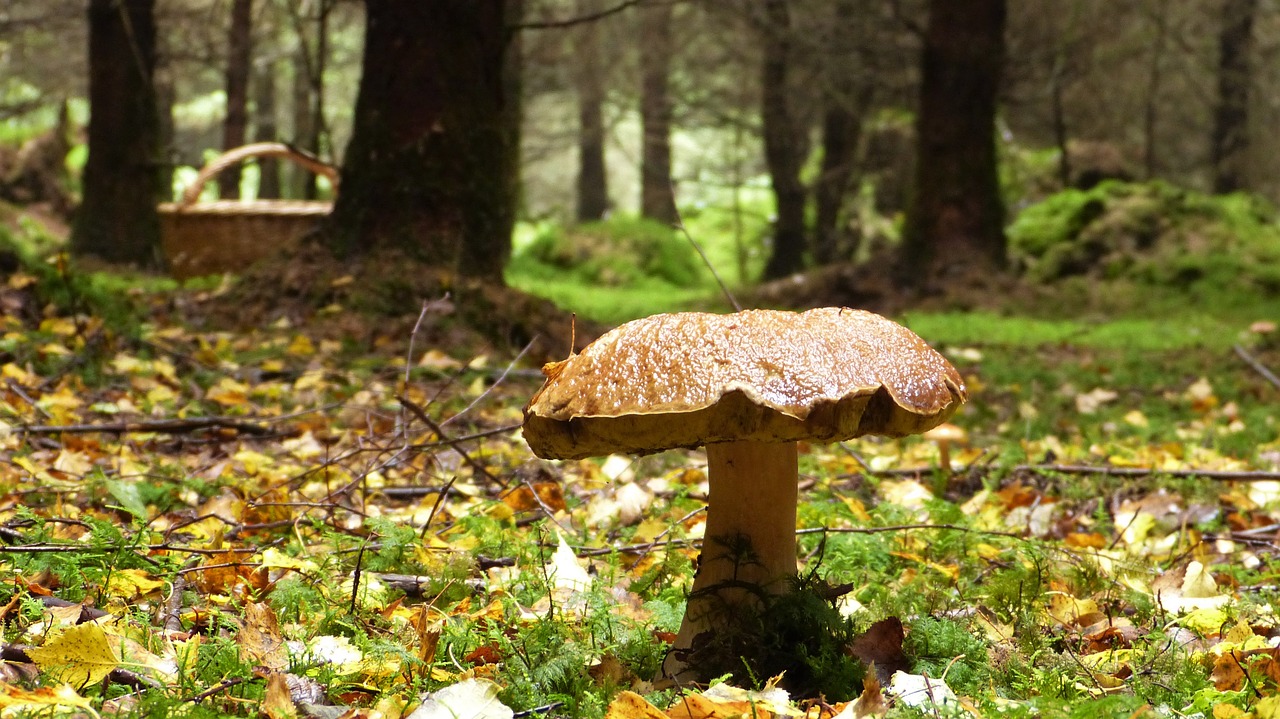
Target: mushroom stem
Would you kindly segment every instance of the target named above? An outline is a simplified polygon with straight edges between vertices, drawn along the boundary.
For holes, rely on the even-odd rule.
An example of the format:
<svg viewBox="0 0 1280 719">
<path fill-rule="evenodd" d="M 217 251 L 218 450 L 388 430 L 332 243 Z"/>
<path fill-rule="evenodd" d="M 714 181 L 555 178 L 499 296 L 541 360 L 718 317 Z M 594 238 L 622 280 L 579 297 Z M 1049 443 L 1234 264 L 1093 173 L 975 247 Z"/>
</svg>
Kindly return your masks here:
<svg viewBox="0 0 1280 719">
<path fill-rule="evenodd" d="M 717 617 L 726 617 L 726 610 L 750 600 L 755 589 L 778 594 L 788 589 L 785 579 L 797 575 L 795 531 L 798 493 L 798 448 L 795 442 L 765 443 L 740 441 L 707 445 L 709 492 L 704 538 L 697 574 L 690 592 L 686 614 L 663 670 L 667 676 L 678 677 L 686 667 L 678 655 L 692 646 L 695 636 L 713 627 Z"/>
</svg>

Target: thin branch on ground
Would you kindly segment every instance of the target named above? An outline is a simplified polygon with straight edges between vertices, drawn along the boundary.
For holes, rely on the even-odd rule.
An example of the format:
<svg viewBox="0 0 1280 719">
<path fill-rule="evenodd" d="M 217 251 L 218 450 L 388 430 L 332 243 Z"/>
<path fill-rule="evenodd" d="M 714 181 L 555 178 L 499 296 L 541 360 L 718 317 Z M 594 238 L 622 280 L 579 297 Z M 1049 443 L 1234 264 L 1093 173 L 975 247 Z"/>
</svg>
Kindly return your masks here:
<svg viewBox="0 0 1280 719">
<path fill-rule="evenodd" d="M 1186 469 L 1179 470 L 1138 467 L 1123 467 L 1057 464 L 1025 464 L 1012 467 L 1012 472 L 1030 472 L 1039 473 L 1052 472 L 1066 474 L 1086 474 L 1134 477 L 1161 476 L 1178 477 L 1193 477 L 1224 481 L 1251 481 L 1280 480 L 1280 472 L 1255 470 L 1220 470 Z"/>
<path fill-rule="evenodd" d="M 423 408 L 402 394 L 397 395 L 397 399 L 434 432 L 442 441 L 458 452 L 465 463 L 482 476 L 504 488 L 508 487 L 507 483 L 493 474 L 482 464 L 476 460 L 460 446 L 463 440 L 450 437 L 437 422 L 428 415 Z"/>
<path fill-rule="evenodd" d="M 57 425 L 19 425 L 14 427 L 13 431 L 26 434 L 76 434 L 97 433 L 120 434 L 155 433 L 166 434 L 183 434 L 208 429 L 228 429 L 247 434 L 262 436 L 278 434 L 273 428 L 252 422 L 228 417 L 213 416 L 178 419 L 140 420 L 100 423 Z"/>
<path fill-rule="evenodd" d="M 1253 356 L 1239 344 L 1234 344 L 1233 349 L 1237 355 L 1260 375 L 1278 389 L 1280 389 L 1280 378 Z"/>
</svg>

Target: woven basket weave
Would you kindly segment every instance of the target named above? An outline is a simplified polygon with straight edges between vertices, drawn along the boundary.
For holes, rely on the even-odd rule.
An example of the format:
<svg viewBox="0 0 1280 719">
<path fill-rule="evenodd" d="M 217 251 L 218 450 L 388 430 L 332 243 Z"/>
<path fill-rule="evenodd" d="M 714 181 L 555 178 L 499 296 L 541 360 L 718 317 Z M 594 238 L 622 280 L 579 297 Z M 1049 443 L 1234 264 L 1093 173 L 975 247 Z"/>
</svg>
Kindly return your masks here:
<svg viewBox="0 0 1280 719">
<path fill-rule="evenodd" d="M 157 207 L 160 217 L 162 246 L 172 274 L 179 278 L 226 272 L 238 272 L 274 251 L 293 244 L 332 211 L 332 203 L 324 201 L 280 200 L 225 200 L 198 202 L 205 184 L 224 169 L 250 158 L 278 157 L 287 159 L 330 180 L 337 187 L 338 175 L 335 168 L 281 143 L 257 143 L 230 150 L 206 165 L 176 203 L 162 203 Z"/>
</svg>

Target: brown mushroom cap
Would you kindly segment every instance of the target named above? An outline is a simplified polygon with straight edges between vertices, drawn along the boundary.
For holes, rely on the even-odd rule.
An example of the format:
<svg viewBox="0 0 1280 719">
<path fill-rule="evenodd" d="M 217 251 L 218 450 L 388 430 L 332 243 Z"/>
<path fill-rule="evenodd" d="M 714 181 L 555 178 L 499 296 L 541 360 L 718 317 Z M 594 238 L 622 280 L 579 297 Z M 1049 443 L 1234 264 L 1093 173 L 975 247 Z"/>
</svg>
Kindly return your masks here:
<svg viewBox="0 0 1280 719">
<path fill-rule="evenodd" d="M 806 439 L 836 441 L 866 434 L 898 436 L 923 432 L 948 419 L 966 398 L 963 380 L 951 364 L 910 330 L 871 312 L 840 308 L 819 308 L 800 313 L 753 309 L 728 315 L 701 313 L 660 314 L 626 323 L 603 335 L 577 355 L 545 367 L 546 382 L 525 409 L 524 436 L 536 455 L 546 458 L 573 459 L 617 453 L 643 453 L 729 441 L 779 442 Z"/>
</svg>

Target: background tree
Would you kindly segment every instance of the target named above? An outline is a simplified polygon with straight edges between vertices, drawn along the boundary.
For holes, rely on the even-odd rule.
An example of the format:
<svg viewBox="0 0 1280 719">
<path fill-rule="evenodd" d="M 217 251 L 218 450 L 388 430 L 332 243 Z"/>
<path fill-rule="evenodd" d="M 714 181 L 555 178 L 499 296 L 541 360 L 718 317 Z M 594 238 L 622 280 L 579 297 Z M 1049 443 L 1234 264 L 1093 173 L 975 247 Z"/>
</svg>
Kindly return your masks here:
<svg viewBox="0 0 1280 719">
<path fill-rule="evenodd" d="M 579 221 L 591 221 L 603 219 L 609 208 L 608 184 L 605 157 L 605 132 L 603 108 L 605 98 L 604 75 L 605 65 L 601 50 L 601 28 L 597 21 L 584 22 L 575 30 L 574 53 L 576 57 L 576 82 L 579 122 L 579 170 L 577 180 L 577 209 L 576 216 Z M 587 17 L 600 11 L 598 0 L 578 0 L 577 9 L 580 16 Z"/>
<path fill-rule="evenodd" d="M 328 244 L 340 257 L 374 251 L 383 247 L 402 249 L 431 265 L 499 282 L 510 251 L 517 193 L 518 127 L 518 84 L 513 55 L 512 26 L 519 13 L 519 0 L 368 0 L 363 72 L 356 104 L 353 132 L 342 167 L 342 189 L 324 233 Z"/>
<path fill-rule="evenodd" d="M 669 92 L 669 78 L 672 49 L 672 5 L 666 0 L 658 0 L 638 6 L 641 78 L 640 109 L 642 132 L 641 167 L 641 215 L 672 225 L 678 220 L 672 175 L 670 138 L 672 117 L 672 107 Z"/>
<path fill-rule="evenodd" d="M 1004 215 L 997 170 L 995 117 L 1001 70 L 1004 60 L 1005 0 L 977 0 L 962 4 L 944 0 L 931 0 L 921 62 L 922 74 L 916 128 L 918 155 L 913 194 L 906 221 L 899 263 L 900 280 L 919 286 L 938 276 L 958 269 L 1002 267 L 1005 262 L 1006 242 L 1003 229 Z"/>
<path fill-rule="evenodd" d="M 223 150 L 229 150 L 244 145 L 248 134 L 249 83 L 252 64 L 252 38 L 253 0 L 233 0 L 228 36 L 225 69 L 226 114 L 223 124 Z M 219 196 L 225 198 L 238 198 L 240 194 L 241 168 L 237 165 L 220 173 L 218 177 Z"/>
<path fill-rule="evenodd" d="M 1246 188 L 1245 165 L 1249 152 L 1249 101 L 1252 78 L 1251 67 L 1251 56 L 1253 49 L 1253 23 L 1257 5 L 1256 0 L 1225 0 L 1222 12 L 1222 25 L 1219 36 L 1218 91 L 1211 148 L 1214 174 L 1213 189 L 1221 194 Z"/>
<path fill-rule="evenodd" d="M 806 189 L 799 174 L 807 153 L 807 144 L 794 116 L 790 95 L 790 75 L 792 71 L 792 22 L 787 0 L 764 0 L 764 19 L 761 25 L 763 56 L 761 74 L 761 110 L 763 141 L 776 204 L 772 249 L 764 270 L 764 279 L 775 279 L 799 271 L 804 265 L 807 242 L 805 219 Z"/>
<path fill-rule="evenodd" d="M 151 267 L 160 265 L 160 234 L 156 204 L 163 195 L 158 154 L 159 120 L 152 81 L 155 64 L 156 32 L 154 20 L 154 0 L 89 0 L 89 107 L 88 157 L 83 174 L 83 199 L 74 221 L 71 243 L 74 254 Z"/>
</svg>

